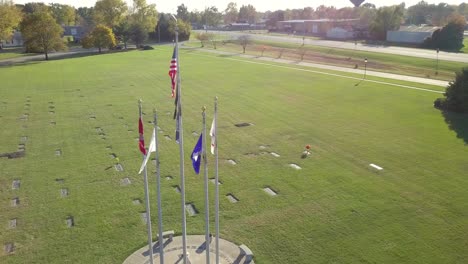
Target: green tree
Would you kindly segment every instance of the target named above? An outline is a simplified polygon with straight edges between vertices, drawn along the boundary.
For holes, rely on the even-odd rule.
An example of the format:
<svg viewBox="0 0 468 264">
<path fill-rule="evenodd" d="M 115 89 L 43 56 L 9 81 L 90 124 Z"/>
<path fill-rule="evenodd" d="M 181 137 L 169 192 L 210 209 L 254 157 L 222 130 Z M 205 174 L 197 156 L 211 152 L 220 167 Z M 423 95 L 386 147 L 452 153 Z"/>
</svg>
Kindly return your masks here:
<svg viewBox="0 0 468 264">
<path fill-rule="evenodd" d="M 127 49 L 127 44 L 128 42 L 131 38 L 131 25 L 128 20 L 129 19 L 124 19 L 116 26 L 115 27 L 114 32 L 117 39 L 118 40 L 124 43 L 124 48 Z"/>
<path fill-rule="evenodd" d="M 94 24 L 103 24 L 111 28 L 120 23 L 128 9 L 126 3 L 122 0 L 100 0 L 95 3 L 94 12 Z"/>
<path fill-rule="evenodd" d="M 130 39 L 135 43 L 137 48 L 139 48 L 146 40 L 148 36 L 148 33 L 146 29 L 143 25 L 139 24 L 132 24 L 130 27 Z"/>
<path fill-rule="evenodd" d="M 428 3 L 423 0 L 414 5 L 409 7 L 407 11 L 406 18 L 406 23 L 415 25 L 426 24 L 430 15 L 430 8 L 431 8 Z"/>
<path fill-rule="evenodd" d="M 460 15 L 452 15 L 449 19 L 449 23 L 441 29 L 437 29 L 430 38 L 426 39 L 423 45 L 428 48 L 450 50 L 460 50 L 463 46 L 464 30 L 466 25 L 466 21 L 464 16 Z"/>
<path fill-rule="evenodd" d="M 82 42 L 83 47 L 85 48 L 89 48 L 94 47 L 98 48 L 100 54 L 102 52 L 102 48 L 111 48 L 115 46 L 116 44 L 115 36 L 111 28 L 108 27 L 104 25 L 100 24 L 95 27 L 86 38 Z"/>
<path fill-rule="evenodd" d="M 387 31 L 392 30 L 398 30 L 401 24 L 403 18 L 404 12 L 404 7 L 401 5 L 395 5 L 397 6 L 380 7 L 377 11 L 373 21 L 370 26 L 370 32 L 373 37 L 380 40 L 385 40 L 386 38 Z"/>
<path fill-rule="evenodd" d="M 177 7 L 177 18 L 187 22 L 191 21 L 190 20 L 190 13 L 188 11 L 187 7 L 183 4 L 182 4 Z"/>
<path fill-rule="evenodd" d="M 464 113 L 468 113 L 468 68 L 463 68 L 461 71 L 456 73 L 456 77 L 454 81 L 449 84 L 444 94 L 445 98 L 439 98 L 434 102 L 434 106 L 441 109 L 455 112 Z"/>
<path fill-rule="evenodd" d="M 237 4 L 234 2 L 230 2 L 224 12 L 224 23 L 227 24 L 235 23 L 237 21 L 239 10 L 238 12 Z"/>
<path fill-rule="evenodd" d="M 66 25 L 70 26 L 75 24 L 76 14 L 75 8 L 71 6 L 67 5 L 64 5 L 56 3 L 52 3 L 51 5 L 50 3 L 49 10 L 51 11 L 52 15 L 56 20 L 58 24 L 62 25 Z"/>
<path fill-rule="evenodd" d="M 178 36 L 179 41 L 184 41 L 189 40 L 191 32 L 191 26 L 189 23 L 182 20 L 178 20 L 177 23 L 178 28 L 179 32 L 179 38 Z M 169 23 L 169 32 L 172 38 L 175 39 L 175 21 L 171 19 L 171 20 Z"/>
<path fill-rule="evenodd" d="M 82 26 L 84 28 L 86 32 L 89 32 L 95 26 L 94 23 L 94 7 L 81 7 L 76 10 L 76 20 L 75 24 L 78 25 Z"/>
<path fill-rule="evenodd" d="M 212 7 L 207 7 L 202 14 L 202 23 L 209 27 L 216 27 L 222 20 L 222 15 L 215 6 L 210 6 Z"/>
<path fill-rule="evenodd" d="M 10 39 L 14 30 L 19 24 L 22 18 L 22 14 L 20 10 L 15 6 L 11 0 L 0 0 L 0 50 L 2 47 L 2 40 Z"/>
<path fill-rule="evenodd" d="M 133 6 L 131 10 L 131 14 L 130 16 L 132 25 L 141 25 L 145 30 L 145 32 L 149 32 L 154 31 L 158 19 L 158 15 L 155 4 L 147 4 L 146 0 L 133 0 Z"/>
<path fill-rule="evenodd" d="M 246 6 L 246 5 L 241 6 L 239 10 L 239 16 L 238 14 L 239 21 L 245 21 L 251 24 L 255 23 L 256 21 L 256 11 L 255 7 L 249 4 L 249 5 Z"/>
<path fill-rule="evenodd" d="M 48 60 L 48 53 L 52 51 L 57 51 L 67 49 L 61 37 L 63 32 L 63 28 L 59 25 L 57 23 L 50 13 L 46 12 L 34 12 L 34 13 L 27 15 L 21 23 L 21 30 L 25 43 L 27 51 L 31 51 L 40 52 L 45 54 L 45 59 Z"/>
<path fill-rule="evenodd" d="M 35 12 L 48 12 L 50 11 L 48 6 L 47 6 L 43 3 L 32 2 L 30 3 L 26 3 L 21 11 L 26 14 L 31 14 Z"/>
</svg>

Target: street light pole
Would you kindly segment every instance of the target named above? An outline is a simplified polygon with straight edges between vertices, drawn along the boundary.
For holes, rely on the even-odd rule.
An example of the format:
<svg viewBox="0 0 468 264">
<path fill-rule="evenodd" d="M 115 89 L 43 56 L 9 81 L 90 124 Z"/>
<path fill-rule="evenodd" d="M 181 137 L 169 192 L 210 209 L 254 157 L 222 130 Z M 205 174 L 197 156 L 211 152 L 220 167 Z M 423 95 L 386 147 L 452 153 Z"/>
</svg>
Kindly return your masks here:
<svg viewBox="0 0 468 264">
<path fill-rule="evenodd" d="M 436 53 L 437 54 L 436 57 L 437 55 L 436 64 L 436 70 L 435 74 L 438 75 L 438 70 L 439 58 L 438 60 L 439 51 L 440 51 L 438 47 Z"/>
<path fill-rule="evenodd" d="M 368 59 L 366 57 L 364 60 L 365 64 L 364 77 L 365 80 L 366 78 L 366 71 Z"/>
</svg>

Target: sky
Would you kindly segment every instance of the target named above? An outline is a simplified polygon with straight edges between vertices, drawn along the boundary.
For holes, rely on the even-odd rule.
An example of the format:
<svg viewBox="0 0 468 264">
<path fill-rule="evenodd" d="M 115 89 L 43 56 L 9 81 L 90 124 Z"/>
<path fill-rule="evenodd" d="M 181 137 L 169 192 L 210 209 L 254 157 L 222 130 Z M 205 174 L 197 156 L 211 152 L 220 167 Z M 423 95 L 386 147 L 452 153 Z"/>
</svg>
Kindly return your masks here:
<svg viewBox="0 0 468 264">
<path fill-rule="evenodd" d="M 175 13 L 179 5 L 184 4 L 187 6 L 189 11 L 196 9 L 200 11 L 209 6 L 216 6 L 220 11 L 224 11 L 230 1 L 237 3 L 238 8 L 243 5 L 251 4 L 259 11 L 263 12 L 268 10 L 273 11 L 280 9 L 291 9 L 307 7 L 307 6 L 316 7 L 323 4 L 327 6 L 332 5 L 338 8 L 347 7 L 353 7 L 352 3 L 348 0 L 321 1 L 307 0 L 291 0 L 287 1 L 271 0 L 250 1 L 246 0 L 182 0 L 183 1 L 177 0 L 173 1 L 167 0 L 158 1 L 154 0 L 147 0 L 147 3 L 157 4 L 156 5 L 158 12 L 171 13 Z M 33 2 L 58 3 L 71 5 L 76 7 L 87 6 L 87 7 L 94 6 L 96 0 L 82 0 L 78 1 L 74 0 L 12 0 L 18 4 Z M 403 0 L 371 0 L 363 2 L 365 3 L 369 2 L 377 6 L 400 4 Z M 443 2 L 454 5 L 458 5 L 464 1 L 460 0 L 442 0 L 438 1 L 426 0 L 430 4 L 436 4 Z M 408 0 L 403 2 L 405 2 L 407 7 L 417 3 L 421 0 Z M 130 6 L 133 0 L 125 0 Z"/>
</svg>

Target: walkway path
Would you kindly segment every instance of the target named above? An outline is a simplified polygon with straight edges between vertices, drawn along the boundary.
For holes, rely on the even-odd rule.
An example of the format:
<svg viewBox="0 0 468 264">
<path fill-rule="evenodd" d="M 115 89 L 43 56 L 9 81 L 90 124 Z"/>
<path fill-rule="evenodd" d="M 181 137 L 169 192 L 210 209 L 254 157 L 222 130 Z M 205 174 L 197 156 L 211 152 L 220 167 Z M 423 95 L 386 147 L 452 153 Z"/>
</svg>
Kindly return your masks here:
<svg viewBox="0 0 468 264">
<path fill-rule="evenodd" d="M 249 263 L 254 264 L 254 261 L 248 261 L 240 248 L 233 243 L 220 238 L 220 264 L 245 264 Z M 205 235 L 191 235 L 187 237 L 187 251 L 189 258 L 189 264 L 206 264 L 206 253 L 204 249 L 205 239 Z M 171 240 L 165 238 L 164 245 L 164 263 L 169 264 L 182 264 L 183 260 L 181 259 L 182 251 L 182 238 L 181 236 L 175 237 Z M 122 264 L 145 264 L 149 263 L 148 250 L 148 245 L 135 252 L 126 259 Z M 213 240 L 210 245 L 210 263 L 215 263 L 215 241 L 213 236 Z M 153 245 L 154 256 L 153 254 L 154 264 L 159 264 L 159 251 L 158 242 Z"/>
</svg>

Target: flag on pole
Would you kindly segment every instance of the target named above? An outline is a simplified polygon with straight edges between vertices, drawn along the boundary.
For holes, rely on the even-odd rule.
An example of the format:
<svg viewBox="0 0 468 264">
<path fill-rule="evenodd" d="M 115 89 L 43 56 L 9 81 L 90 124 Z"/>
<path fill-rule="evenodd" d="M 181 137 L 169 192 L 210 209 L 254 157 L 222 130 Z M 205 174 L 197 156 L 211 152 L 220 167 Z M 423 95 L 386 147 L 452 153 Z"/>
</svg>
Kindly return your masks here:
<svg viewBox="0 0 468 264">
<path fill-rule="evenodd" d="M 211 152 L 214 156 L 215 152 L 216 140 L 217 135 L 216 134 L 216 119 L 214 118 L 212 122 L 212 125 L 210 130 L 211 142 Z"/>
<path fill-rule="evenodd" d="M 147 154 L 142 164 L 138 173 L 138 174 L 142 174 L 141 173 L 145 167 L 150 157 L 151 153 L 156 151 L 156 129 L 153 129 L 152 137 L 150 143 L 147 153 Z"/>
<path fill-rule="evenodd" d="M 139 131 L 139 148 L 143 155 L 146 155 L 146 151 L 144 141 L 144 137 L 143 132 L 144 134 L 142 118 L 141 114 L 141 110 L 140 109 L 139 125 L 138 123 Z"/>
<path fill-rule="evenodd" d="M 171 79 L 172 88 L 172 92 L 171 96 L 174 97 L 175 97 L 176 84 L 177 66 L 177 48 L 175 47 L 174 49 L 172 58 L 170 64 L 170 69 L 168 73 Z"/>
<path fill-rule="evenodd" d="M 199 174 L 201 161 L 202 155 L 202 139 L 203 133 L 201 133 L 199 139 L 194 148 L 191 155 L 192 163 L 194 170 L 196 174 Z"/>
</svg>

